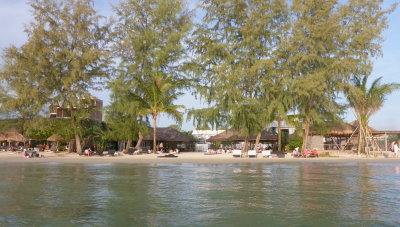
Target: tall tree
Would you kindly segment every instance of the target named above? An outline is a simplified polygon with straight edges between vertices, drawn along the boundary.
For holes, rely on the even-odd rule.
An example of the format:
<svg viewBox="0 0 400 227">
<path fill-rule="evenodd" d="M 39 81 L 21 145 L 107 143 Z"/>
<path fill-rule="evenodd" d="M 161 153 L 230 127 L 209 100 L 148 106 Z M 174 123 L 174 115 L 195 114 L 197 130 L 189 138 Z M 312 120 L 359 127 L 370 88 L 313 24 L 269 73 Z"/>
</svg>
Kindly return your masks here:
<svg viewBox="0 0 400 227">
<path fill-rule="evenodd" d="M 38 93 L 43 92 L 47 97 L 47 102 L 58 105 L 61 104 L 65 108 L 69 108 L 71 111 L 70 123 L 74 132 L 78 152 L 82 153 L 81 144 L 81 137 L 83 133 L 80 123 L 86 120 L 90 113 L 90 108 L 86 108 L 91 104 L 91 97 L 88 90 L 95 88 L 99 78 L 106 77 L 107 73 L 108 65 L 110 61 L 107 44 L 108 30 L 109 26 L 101 21 L 102 17 L 93 9 L 93 0 L 68 0 L 64 1 L 48 0 L 31 0 L 30 3 L 32 10 L 34 20 L 27 26 L 26 31 L 28 35 L 28 40 L 26 44 L 32 56 L 28 63 L 30 67 L 34 68 L 33 80 L 37 88 Z"/>
<path fill-rule="evenodd" d="M 117 79 L 109 82 L 109 86 L 111 90 L 111 105 L 107 107 L 106 115 L 106 119 L 110 124 L 110 128 L 108 137 L 118 140 L 123 140 L 127 141 L 126 146 L 126 152 L 130 148 L 133 140 L 138 139 L 136 147 L 138 149 L 143 138 L 143 133 L 147 133 L 149 124 L 148 119 L 146 115 L 147 113 L 145 109 L 141 107 L 137 101 L 131 99 L 126 84 L 121 83 L 121 80 Z"/>
<path fill-rule="evenodd" d="M 114 88 L 112 92 L 114 96 L 124 100 L 124 106 L 125 110 L 121 110 L 124 115 L 128 115 L 134 112 L 137 116 L 130 115 L 133 119 L 138 117 L 142 123 L 148 113 L 134 100 L 130 100 L 131 96 L 128 94 L 134 94 L 146 100 L 145 94 L 141 92 L 147 92 L 140 86 L 153 86 L 152 83 L 156 77 L 166 78 L 168 74 L 173 77 L 170 82 L 180 80 L 184 78 L 183 63 L 186 52 L 184 44 L 184 41 L 191 27 L 191 12 L 186 9 L 183 0 L 123 0 L 113 8 L 117 15 L 117 20 L 113 34 L 114 40 L 113 50 L 114 56 L 118 58 L 120 62 L 110 83 Z M 145 127 L 139 127 L 136 138 L 140 141 L 146 131 Z"/>
<path fill-rule="evenodd" d="M 368 125 L 371 116 L 377 112 L 382 106 L 387 96 L 395 90 L 400 88 L 400 84 L 393 83 L 385 84 L 381 84 L 382 77 L 375 79 L 372 83 L 368 89 L 367 85 L 369 76 L 355 76 L 352 80 L 352 84 L 348 87 L 347 96 L 349 103 L 355 114 L 357 119 L 358 125 L 359 135 L 358 154 L 365 151 L 365 147 L 367 144 L 367 138 L 370 134 Z"/>
<path fill-rule="evenodd" d="M 260 0 L 250 0 L 242 1 L 230 0 L 226 1 L 212 0 L 202 0 L 201 7 L 205 13 L 202 22 L 194 32 L 192 45 L 195 56 L 197 91 L 210 105 L 208 109 L 198 110 L 199 115 L 194 113 L 190 116 L 200 116 L 205 111 L 210 111 L 211 121 L 222 118 L 214 118 L 212 113 L 217 110 L 223 113 L 219 116 L 225 116 L 224 122 L 231 128 L 240 132 L 245 138 L 244 152 L 247 152 L 247 138 L 252 134 L 259 133 L 270 119 L 267 120 L 265 97 L 269 97 L 269 87 L 262 81 L 267 79 L 272 75 L 274 58 L 277 50 L 276 46 L 279 41 L 279 36 L 284 33 L 287 18 L 287 5 L 285 1 L 273 0 L 268 1 Z"/>
<path fill-rule="evenodd" d="M 342 3 L 336 0 L 294 0 L 292 6 L 292 30 L 288 44 L 290 55 L 287 61 L 293 77 L 291 89 L 295 94 L 297 104 L 296 109 L 303 122 L 304 133 L 302 150 L 306 150 L 310 128 L 314 122 L 318 124 L 332 118 L 337 118 L 342 107 L 337 102 L 338 92 L 343 91 L 342 82 L 348 81 L 351 75 L 370 70 L 371 66 L 371 56 L 376 56 L 380 51 L 381 34 L 386 25 L 386 14 L 391 11 L 381 10 L 382 1 L 350 1 Z"/>
<path fill-rule="evenodd" d="M 141 107 L 146 115 L 150 115 L 153 121 L 153 151 L 155 154 L 157 143 L 156 139 L 157 127 L 157 119 L 160 114 L 164 113 L 168 115 L 181 124 L 183 118 L 182 113 L 178 110 L 186 107 L 182 105 L 175 105 L 174 103 L 180 95 L 184 93 L 176 91 L 183 85 L 178 81 L 174 81 L 172 76 L 167 76 L 165 77 L 157 75 L 154 75 L 149 82 L 141 81 L 137 81 L 140 88 L 140 92 L 134 93 L 129 94 L 131 100 L 135 100 Z"/>
<path fill-rule="evenodd" d="M 0 73 L 0 78 L 2 79 L 0 93 L 0 100 L 1 104 L 0 109 L 0 113 L 5 117 L 15 119 L 17 120 L 16 124 L 10 126 L 25 135 L 26 130 L 29 126 L 29 124 L 34 118 L 38 117 L 48 99 L 49 92 L 41 87 L 46 80 L 45 76 L 41 75 L 40 68 L 37 64 L 37 55 L 31 41 L 27 43 L 18 48 L 19 47 L 12 46 L 5 49 L 2 55 L 3 65 L 2 69 Z"/>
</svg>

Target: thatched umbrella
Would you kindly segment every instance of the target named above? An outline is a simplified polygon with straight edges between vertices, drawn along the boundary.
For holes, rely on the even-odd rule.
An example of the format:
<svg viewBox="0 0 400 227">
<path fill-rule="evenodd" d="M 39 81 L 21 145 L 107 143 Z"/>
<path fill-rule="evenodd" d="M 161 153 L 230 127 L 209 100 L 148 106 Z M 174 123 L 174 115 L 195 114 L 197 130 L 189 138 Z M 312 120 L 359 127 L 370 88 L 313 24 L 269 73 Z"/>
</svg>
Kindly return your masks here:
<svg viewBox="0 0 400 227">
<path fill-rule="evenodd" d="M 17 132 L 13 131 L 11 131 L 3 133 L 4 137 L 4 141 L 5 140 L 7 141 L 9 146 L 10 146 L 11 142 L 24 142 L 24 144 L 27 140 L 23 135 Z"/>
<path fill-rule="evenodd" d="M 61 141 L 65 141 L 65 140 L 62 136 L 55 134 L 54 134 L 48 138 L 47 137 L 47 141 L 54 142 L 56 142 L 56 147 L 55 149 L 57 150 L 59 146 L 59 142 Z"/>
<path fill-rule="evenodd" d="M 17 132 L 5 132 L 4 134 L 5 140 L 7 140 L 9 142 L 26 142 L 27 140 L 23 135 Z"/>
<path fill-rule="evenodd" d="M 177 130 L 173 128 L 167 127 L 163 128 L 159 127 L 157 129 L 157 140 L 161 142 L 195 142 L 195 139 L 183 134 Z M 149 134 L 142 139 L 145 141 L 152 141 L 153 137 L 153 130 L 151 130 Z"/>
<path fill-rule="evenodd" d="M 6 135 L 0 134 L 0 141 L 6 141 L 7 140 L 5 136 Z"/>
<path fill-rule="evenodd" d="M 60 141 L 64 141 L 65 139 L 59 135 L 55 134 L 53 135 L 48 138 L 47 137 L 47 141 L 54 142 Z"/>
</svg>

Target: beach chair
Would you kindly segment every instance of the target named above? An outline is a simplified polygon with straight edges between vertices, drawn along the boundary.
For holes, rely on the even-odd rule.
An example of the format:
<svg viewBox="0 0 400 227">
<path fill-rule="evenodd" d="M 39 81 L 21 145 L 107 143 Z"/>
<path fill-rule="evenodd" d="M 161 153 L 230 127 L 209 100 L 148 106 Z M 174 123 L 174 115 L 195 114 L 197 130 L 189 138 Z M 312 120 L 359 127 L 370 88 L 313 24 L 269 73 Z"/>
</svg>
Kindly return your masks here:
<svg viewBox="0 0 400 227">
<path fill-rule="evenodd" d="M 233 157 L 242 157 L 242 151 L 240 150 L 233 150 Z"/>
<path fill-rule="evenodd" d="M 248 157 L 251 158 L 256 158 L 257 156 L 256 150 L 249 150 L 248 153 Z"/>
<path fill-rule="evenodd" d="M 262 156 L 268 158 L 272 158 L 271 150 L 263 150 L 262 152 Z"/>
</svg>

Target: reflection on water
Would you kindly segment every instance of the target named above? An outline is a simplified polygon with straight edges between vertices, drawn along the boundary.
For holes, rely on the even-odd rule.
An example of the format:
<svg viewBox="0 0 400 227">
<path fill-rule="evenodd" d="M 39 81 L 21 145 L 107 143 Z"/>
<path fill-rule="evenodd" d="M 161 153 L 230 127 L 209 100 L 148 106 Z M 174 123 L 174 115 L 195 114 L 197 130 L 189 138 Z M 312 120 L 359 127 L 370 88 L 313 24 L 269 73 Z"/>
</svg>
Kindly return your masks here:
<svg viewBox="0 0 400 227">
<path fill-rule="evenodd" d="M 322 224 L 338 226 L 349 225 L 384 225 L 395 226 L 400 224 L 400 164 L 394 163 L 348 163 L 241 164 L 208 165 L 200 164 L 105 165 L 72 165 L 52 163 L 42 165 L 30 164 L 3 164 L 0 168 L 0 226 L 133 226 L 251 226 L 255 225 L 302 226 L 318 226 Z"/>
</svg>

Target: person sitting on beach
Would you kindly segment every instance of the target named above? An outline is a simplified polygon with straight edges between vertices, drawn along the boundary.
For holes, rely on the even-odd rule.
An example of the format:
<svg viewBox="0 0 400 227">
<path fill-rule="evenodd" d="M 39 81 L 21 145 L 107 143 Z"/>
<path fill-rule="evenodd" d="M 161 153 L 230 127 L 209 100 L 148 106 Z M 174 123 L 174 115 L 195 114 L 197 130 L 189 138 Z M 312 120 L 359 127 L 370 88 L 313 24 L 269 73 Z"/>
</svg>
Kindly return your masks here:
<svg viewBox="0 0 400 227">
<path fill-rule="evenodd" d="M 206 153 L 207 154 L 211 154 L 209 155 L 213 154 L 217 154 L 216 153 L 214 150 L 210 149 L 208 149 Z"/>
<path fill-rule="evenodd" d="M 89 149 L 85 149 L 85 154 L 89 155 L 87 156 L 92 156 L 93 155 L 93 151 L 92 153 L 91 148 L 87 148 Z"/>
<path fill-rule="evenodd" d="M 26 148 L 25 150 L 24 148 L 23 153 L 24 157 L 26 158 L 30 158 L 30 156 Z"/>
<path fill-rule="evenodd" d="M 318 150 L 315 148 L 314 148 L 311 153 L 314 157 L 318 157 Z"/>
<path fill-rule="evenodd" d="M 179 154 L 179 149 L 177 147 L 175 150 L 176 155 L 177 154 Z"/>
<path fill-rule="evenodd" d="M 306 149 L 303 153 L 303 157 L 307 157 L 306 158 L 310 156 L 310 151 L 309 151 Z"/>
<path fill-rule="evenodd" d="M 37 151 L 36 150 L 32 150 L 31 155 L 32 158 L 37 157 L 39 157 L 39 155 Z"/>
<path fill-rule="evenodd" d="M 299 148 L 300 147 L 296 147 L 293 151 L 292 156 L 295 157 L 299 157 L 300 155 L 299 150 L 298 152 Z"/>
</svg>

